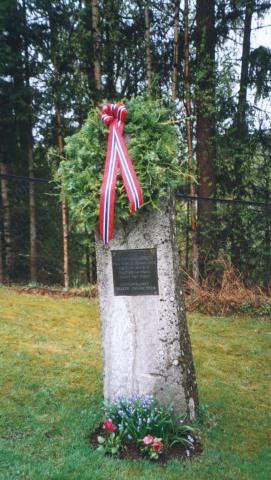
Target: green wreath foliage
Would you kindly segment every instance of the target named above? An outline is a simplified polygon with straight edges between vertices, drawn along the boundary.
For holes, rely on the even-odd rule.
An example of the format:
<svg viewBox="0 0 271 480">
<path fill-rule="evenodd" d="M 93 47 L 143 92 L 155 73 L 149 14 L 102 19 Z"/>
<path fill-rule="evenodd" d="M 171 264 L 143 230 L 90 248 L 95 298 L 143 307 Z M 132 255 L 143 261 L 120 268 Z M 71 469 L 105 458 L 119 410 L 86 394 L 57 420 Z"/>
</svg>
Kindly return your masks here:
<svg viewBox="0 0 271 480">
<path fill-rule="evenodd" d="M 129 136 L 128 149 L 134 165 L 143 192 L 144 206 L 134 215 L 140 215 L 142 211 L 157 208 L 168 195 L 169 189 L 175 189 L 180 183 L 183 173 L 177 158 L 178 154 L 178 132 L 173 120 L 174 116 L 174 106 L 163 100 L 152 100 L 141 97 L 136 97 L 126 103 L 128 114 L 123 133 Z M 104 125 L 98 117 L 99 108 L 92 108 L 87 119 L 79 132 L 65 139 L 66 143 L 65 151 L 66 157 L 60 164 L 57 175 L 69 204 L 71 215 L 82 228 L 90 232 L 95 231 L 98 225 L 100 188 L 102 183 L 106 152 L 108 133 L 108 126 Z M 130 215 L 128 199 L 120 175 L 117 184 L 115 211 L 115 222 L 120 220 L 127 221 Z"/>
</svg>

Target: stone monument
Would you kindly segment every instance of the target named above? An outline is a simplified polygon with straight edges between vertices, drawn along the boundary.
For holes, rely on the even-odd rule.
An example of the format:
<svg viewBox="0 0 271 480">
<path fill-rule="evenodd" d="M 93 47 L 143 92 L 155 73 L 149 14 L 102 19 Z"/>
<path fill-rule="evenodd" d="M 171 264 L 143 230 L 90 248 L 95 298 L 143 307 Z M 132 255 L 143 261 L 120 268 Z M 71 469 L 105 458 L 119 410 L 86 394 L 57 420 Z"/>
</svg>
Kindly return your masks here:
<svg viewBox="0 0 271 480">
<path fill-rule="evenodd" d="M 102 339 L 104 374 L 104 397 L 111 401 L 119 395 L 131 396 L 135 394 L 150 395 L 165 404 L 173 402 L 176 413 L 186 413 L 191 421 L 196 417 L 198 406 L 196 382 L 189 335 L 187 327 L 183 288 L 180 282 L 179 260 L 176 242 L 176 226 L 174 200 L 172 199 L 159 210 L 148 213 L 142 212 L 136 217 L 130 218 L 129 222 L 115 225 L 114 239 L 105 246 L 100 239 L 96 241 L 98 279 L 102 332 Z"/>
</svg>

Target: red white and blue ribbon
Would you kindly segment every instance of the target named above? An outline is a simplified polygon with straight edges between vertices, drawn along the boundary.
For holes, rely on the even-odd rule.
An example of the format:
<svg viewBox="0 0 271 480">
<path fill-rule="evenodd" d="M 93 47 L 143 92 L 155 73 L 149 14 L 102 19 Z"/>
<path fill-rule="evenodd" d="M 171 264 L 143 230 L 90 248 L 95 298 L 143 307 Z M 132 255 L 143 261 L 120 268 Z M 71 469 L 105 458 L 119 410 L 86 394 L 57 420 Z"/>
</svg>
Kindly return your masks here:
<svg viewBox="0 0 271 480">
<path fill-rule="evenodd" d="M 142 191 L 140 186 L 130 157 L 122 135 L 125 121 L 128 112 L 125 106 L 120 104 L 108 104 L 103 106 L 102 112 L 98 113 L 104 123 L 109 125 L 109 133 L 106 160 L 104 174 L 100 196 L 100 239 L 106 244 L 113 239 L 114 227 L 114 215 L 115 193 L 118 170 L 120 169 L 124 185 L 130 204 L 130 210 L 132 214 L 143 205 L 143 200 Z"/>
</svg>

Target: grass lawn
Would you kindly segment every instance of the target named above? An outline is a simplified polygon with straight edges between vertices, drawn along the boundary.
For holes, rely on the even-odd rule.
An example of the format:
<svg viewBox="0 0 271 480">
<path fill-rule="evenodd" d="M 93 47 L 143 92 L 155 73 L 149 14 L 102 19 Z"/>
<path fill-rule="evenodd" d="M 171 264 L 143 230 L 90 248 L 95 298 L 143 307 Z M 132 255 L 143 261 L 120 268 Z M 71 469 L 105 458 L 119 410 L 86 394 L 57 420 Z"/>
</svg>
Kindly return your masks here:
<svg viewBox="0 0 271 480">
<path fill-rule="evenodd" d="M 102 374 L 97 301 L 82 299 L 58 299 L 24 295 L 0 287 L 0 328 L 1 336 L 0 355 L 0 480 L 18 479 L 131 480 L 200 480 L 233 479 L 270 480 L 271 476 L 270 425 L 270 329 L 267 321 L 242 317 L 219 318 L 193 314 L 189 320 L 199 387 L 200 401 L 208 412 L 203 429 L 204 454 L 192 462 L 180 462 L 175 460 L 166 466 L 161 466 L 144 462 L 119 461 L 106 458 L 89 448 L 87 438 L 90 430 L 95 428 L 99 422 L 99 408 L 102 398 Z"/>
</svg>

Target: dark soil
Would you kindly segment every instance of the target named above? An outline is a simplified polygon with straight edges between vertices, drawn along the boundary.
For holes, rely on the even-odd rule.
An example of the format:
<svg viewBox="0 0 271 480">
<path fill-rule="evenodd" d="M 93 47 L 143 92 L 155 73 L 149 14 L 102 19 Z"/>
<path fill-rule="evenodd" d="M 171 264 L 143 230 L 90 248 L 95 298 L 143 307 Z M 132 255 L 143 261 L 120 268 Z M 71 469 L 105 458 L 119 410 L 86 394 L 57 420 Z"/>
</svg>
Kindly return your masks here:
<svg viewBox="0 0 271 480">
<path fill-rule="evenodd" d="M 195 443 L 194 450 L 190 448 L 190 449 L 179 444 L 176 444 L 170 448 L 164 450 L 164 451 L 157 460 L 151 460 L 142 453 L 136 443 L 131 441 L 122 447 L 117 457 L 117 458 L 121 459 L 130 460 L 148 460 L 157 463 L 161 464 L 165 464 L 174 458 L 187 460 L 200 455 L 203 449 L 199 442 Z M 96 449 L 99 445 L 97 439 L 97 435 L 105 436 L 105 430 L 100 426 L 96 431 L 92 433 L 89 439 L 90 445 Z"/>
</svg>

